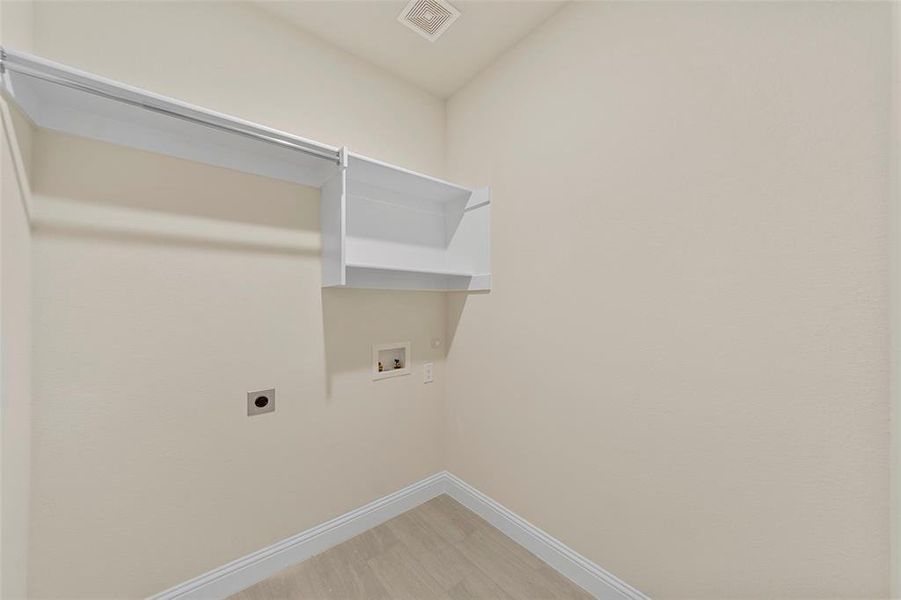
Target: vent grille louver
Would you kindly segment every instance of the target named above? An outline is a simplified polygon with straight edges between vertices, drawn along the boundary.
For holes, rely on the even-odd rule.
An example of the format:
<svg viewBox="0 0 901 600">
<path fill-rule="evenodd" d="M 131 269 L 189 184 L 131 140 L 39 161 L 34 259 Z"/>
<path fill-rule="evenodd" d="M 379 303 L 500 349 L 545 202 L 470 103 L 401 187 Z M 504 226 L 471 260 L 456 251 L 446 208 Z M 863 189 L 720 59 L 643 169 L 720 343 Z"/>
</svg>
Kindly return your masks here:
<svg viewBox="0 0 901 600">
<path fill-rule="evenodd" d="M 444 0 L 411 0 L 398 17 L 398 21 L 430 41 L 436 41 L 461 14 L 458 10 Z"/>
</svg>

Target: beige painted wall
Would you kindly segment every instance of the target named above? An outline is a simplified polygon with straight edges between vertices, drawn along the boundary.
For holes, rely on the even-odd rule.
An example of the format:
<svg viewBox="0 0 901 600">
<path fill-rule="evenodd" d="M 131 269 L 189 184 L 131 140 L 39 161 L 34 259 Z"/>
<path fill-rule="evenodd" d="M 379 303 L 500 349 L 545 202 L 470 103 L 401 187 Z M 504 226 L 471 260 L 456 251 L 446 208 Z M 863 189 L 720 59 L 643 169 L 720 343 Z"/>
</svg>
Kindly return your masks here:
<svg viewBox="0 0 901 600">
<path fill-rule="evenodd" d="M 30 0 L 0 0 L 0 40 L 4 46 L 14 47 L 24 51 L 33 51 L 34 37 L 34 3 Z"/>
<path fill-rule="evenodd" d="M 892 6 L 892 110 L 892 160 L 891 164 L 892 186 L 892 198 L 890 214 L 891 267 L 891 312 L 890 316 L 892 337 L 891 401 L 892 415 L 891 442 L 891 492 L 890 496 L 891 512 L 891 593 L 893 598 L 901 598 L 901 238 L 901 152 L 901 4 L 894 2 Z"/>
<path fill-rule="evenodd" d="M 41 1 L 35 5 L 35 52 L 41 56 L 195 104 L 334 145 L 348 144 L 352 150 L 439 176 L 444 166 L 444 103 L 433 96 L 311 36 L 260 9 L 241 2 L 169 2 Z"/>
<path fill-rule="evenodd" d="M 888 7 L 874 4 L 579 4 L 567 8 L 449 101 L 448 178 L 494 186 L 494 292 L 451 298 L 449 312 L 441 294 L 320 291 L 316 193 L 296 186 L 49 133 L 36 139 L 35 376 L 31 591 L 35 597 L 144 596 L 352 508 L 445 466 L 653 597 L 885 596 L 888 578 L 887 228 L 888 104 Z M 74 3 L 40 3 L 34 48 L 39 54 L 167 94 L 436 174 L 444 166 L 444 109 L 440 101 L 238 3 Z M 369 343 L 405 338 L 424 350 L 446 327 L 452 337 L 446 409 L 440 355 L 437 385 L 424 387 L 416 376 L 371 384 L 366 375 Z M 277 415 L 246 419 L 243 391 L 273 385 L 279 388 Z M 445 449 L 436 434 L 446 416 Z"/>
<path fill-rule="evenodd" d="M 13 156 L 14 147 L 18 147 L 19 157 L 24 168 L 30 167 L 31 145 L 31 129 L 26 120 L 0 100 L 5 117 L 0 134 L 0 472 L 0 597 L 11 599 L 24 597 L 26 591 L 31 455 L 31 235 L 26 215 L 23 194 L 18 175 L 28 176 L 28 172 L 17 172 Z M 0 4 L 0 44 L 9 44 L 27 50 L 31 49 L 32 41 L 33 12 L 31 2 L 11 2 L 4 0 Z"/>
<path fill-rule="evenodd" d="M 318 199 L 316 190 L 42 131 L 36 139 L 36 220 L 34 255 L 35 383 L 32 526 L 29 591 L 33 597 L 137 597 L 151 594 L 347 511 L 443 468 L 441 439 L 443 356 L 429 348 L 429 339 L 445 335 L 446 303 L 442 294 L 320 290 Z M 36 12 L 36 51 L 41 55 L 197 103 L 436 174 L 443 168 L 443 103 L 284 25 L 267 14 L 236 3 L 77 3 L 41 3 Z M 373 383 L 369 378 L 370 343 L 411 340 L 415 375 Z M 246 390 L 277 387 L 277 413 L 248 419 L 245 415 Z M 423 386 L 419 368 L 425 359 L 436 360 L 437 383 Z"/>
<path fill-rule="evenodd" d="M 889 582 L 888 225 L 890 19 L 888 3 L 583 3 L 567 7 L 451 99 L 448 108 L 448 177 L 493 186 L 493 289 L 490 295 L 456 296 L 449 309 L 447 452 L 451 471 L 655 598 L 885 597 Z"/>
<path fill-rule="evenodd" d="M 32 341 L 31 318 L 31 265 L 32 237 L 18 175 L 26 176 L 24 172 L 17 172 L 13 156 L 13 146 L 7 140 L 21 138 L 23 151 L 28 147 L 29 126 L 17 113 L 10 111 L 5 104 L 1 108 L 12 120 L 3 120 L 0 144 L 0 412 L 0 470 L 0 557 L 0 596 L 11 599 L 24 597 L 26 589 L 31 460 L 31 351 Z"/>
</svg>

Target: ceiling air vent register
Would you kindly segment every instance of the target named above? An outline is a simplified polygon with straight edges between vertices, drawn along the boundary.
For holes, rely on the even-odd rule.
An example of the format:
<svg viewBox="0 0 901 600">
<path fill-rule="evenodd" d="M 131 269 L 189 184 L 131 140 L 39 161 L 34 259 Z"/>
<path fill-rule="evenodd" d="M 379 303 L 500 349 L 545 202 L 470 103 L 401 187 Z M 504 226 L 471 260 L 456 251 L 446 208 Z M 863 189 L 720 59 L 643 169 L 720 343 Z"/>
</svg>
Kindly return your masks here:
<svg viewBox="0 0 901 600">
<path fill-rule="evenodd" d="M 429 41 L 436 41 L 460 15 L 459 11 L 444 0 L 411 0 L 398 17 L 399 22 L 416 32 Z"/>
</svg>

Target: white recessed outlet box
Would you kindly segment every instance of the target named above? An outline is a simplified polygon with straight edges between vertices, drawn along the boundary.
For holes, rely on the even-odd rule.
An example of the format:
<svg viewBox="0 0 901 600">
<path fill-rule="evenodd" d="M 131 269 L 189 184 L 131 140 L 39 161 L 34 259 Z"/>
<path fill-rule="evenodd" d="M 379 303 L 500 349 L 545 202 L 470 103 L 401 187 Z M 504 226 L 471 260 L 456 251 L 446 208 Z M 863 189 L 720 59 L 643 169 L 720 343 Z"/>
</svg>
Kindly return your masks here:
<svg viewBox="0 0 901 600">
<path fill-rule="evenodd" d="M 434 363 L 430 362 L 426 362 L 423 366 L 423 383 L 432 383 L 433 379 Z"/>
<path fill-rule="evenodd" d="M 373 345 L 372 350 L 372 379 L 377 380 L 411 374 L 410 365 L 412 361 L 410 342 L 398 342 L 396 343 Z"/>
</svg>

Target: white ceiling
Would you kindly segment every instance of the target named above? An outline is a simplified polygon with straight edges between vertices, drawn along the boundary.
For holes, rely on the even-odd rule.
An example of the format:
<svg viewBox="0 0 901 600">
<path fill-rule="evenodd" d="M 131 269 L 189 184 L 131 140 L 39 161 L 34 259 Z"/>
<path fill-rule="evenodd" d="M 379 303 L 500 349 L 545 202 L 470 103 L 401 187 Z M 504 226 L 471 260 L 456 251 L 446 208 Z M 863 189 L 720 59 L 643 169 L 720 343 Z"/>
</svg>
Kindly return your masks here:
<svg viewBox="0 0 901 600">
<path fill-rule="evenodd" d="M 257 0 L 258 6 L 351 53 L 394 73 L 404 79 L 443 98 L 452 94 L 503 52 L 558 10 L 565 3 L 560 0 L 509 0 L 503 1 L 449 0 L 462 14 L 436 42 L 429 42 L 396 20 L 408 0 Z"/>
</svg>

